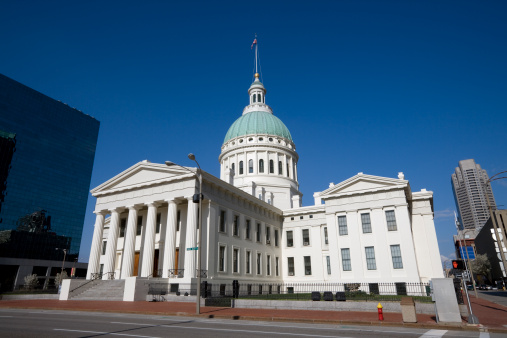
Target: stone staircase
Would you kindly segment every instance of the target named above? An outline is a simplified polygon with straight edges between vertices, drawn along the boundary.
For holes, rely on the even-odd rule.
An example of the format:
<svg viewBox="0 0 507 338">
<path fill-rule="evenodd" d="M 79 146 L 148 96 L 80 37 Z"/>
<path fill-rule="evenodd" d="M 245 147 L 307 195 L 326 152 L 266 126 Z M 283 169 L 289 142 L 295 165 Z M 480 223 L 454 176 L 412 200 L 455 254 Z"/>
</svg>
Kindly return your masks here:
<svg viewBox="0 0 507 338">
<path fill-rule="evenodd" d="M 125 280 L 94 280 L 80 287 L 76 288 L 69 293 L 69 300 L 90 300 L 113 301 L 123 301 L 124 290 L 125 284 Z"/>
</svg>

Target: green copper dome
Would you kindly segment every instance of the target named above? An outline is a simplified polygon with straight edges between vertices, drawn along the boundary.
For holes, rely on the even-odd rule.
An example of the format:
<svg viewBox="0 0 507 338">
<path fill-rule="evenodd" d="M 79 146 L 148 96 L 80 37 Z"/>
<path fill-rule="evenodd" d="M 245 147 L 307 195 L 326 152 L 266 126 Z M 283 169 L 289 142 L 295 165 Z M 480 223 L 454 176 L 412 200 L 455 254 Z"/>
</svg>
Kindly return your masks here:
<svg viewBox="0 0 507 338">
<path fill-rule="evenodd" d="M 230 127 L 225 137 L 224 142 L 225 143 L 230 140 L 239 136 L 255 134 L 264 134 L 283 137 L 292 141 L 291 135 L 288 129 L 282 121 L 271 113 L 259 111 L 254 111 L 246 114 L 237 119 Z"/>
</svg>

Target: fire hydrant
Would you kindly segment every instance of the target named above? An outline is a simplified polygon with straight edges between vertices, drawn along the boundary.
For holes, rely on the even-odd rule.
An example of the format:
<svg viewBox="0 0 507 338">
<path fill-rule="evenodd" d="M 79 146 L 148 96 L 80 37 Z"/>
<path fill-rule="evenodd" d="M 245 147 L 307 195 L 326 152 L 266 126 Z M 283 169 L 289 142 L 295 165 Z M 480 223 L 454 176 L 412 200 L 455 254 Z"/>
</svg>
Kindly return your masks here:
<svg viewBox="0 0 507 338">
<path fill-rule="evenodd" d="M 382 310 L 383 308 L 381 304 L 382 303 L 378 303 L 377 309 L 378 307 L 378 312 L 379 320 L 382 321 L 384 320 L 383 314 L 383 310 Z"/>
</svg>

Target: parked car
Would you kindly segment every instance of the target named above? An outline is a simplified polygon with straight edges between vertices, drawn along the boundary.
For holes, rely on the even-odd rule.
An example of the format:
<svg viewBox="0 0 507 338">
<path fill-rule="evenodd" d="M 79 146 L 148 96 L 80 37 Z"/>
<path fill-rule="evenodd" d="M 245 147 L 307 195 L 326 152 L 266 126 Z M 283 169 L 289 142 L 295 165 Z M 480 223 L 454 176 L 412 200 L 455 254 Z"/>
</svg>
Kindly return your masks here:
<svg viewBox="0 0 507 338">
<path fill-rule="evenodd" d="M 481 290 L 492 290 L 492 286 L 490 285 L 482 284 L 478 286 L 478 289 Z"/>
</svg>

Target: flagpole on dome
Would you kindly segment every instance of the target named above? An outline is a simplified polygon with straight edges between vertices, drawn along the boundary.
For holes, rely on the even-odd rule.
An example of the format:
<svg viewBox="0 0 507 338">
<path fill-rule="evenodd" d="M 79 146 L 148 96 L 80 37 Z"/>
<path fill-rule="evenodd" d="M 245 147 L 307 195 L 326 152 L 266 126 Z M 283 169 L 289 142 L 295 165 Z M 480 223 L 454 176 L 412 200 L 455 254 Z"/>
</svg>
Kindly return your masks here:
<svg viewBox="0 0 507 338">
<path fill-rule="evenodd" d="M 255 37 L 253 42 L 251 46 L 251 50 L 255 44 L 255 72 L 257 75 L 258 71 L 258 51 L 257 38 L 257 34 L 255 34 Z"/>
</svg>

